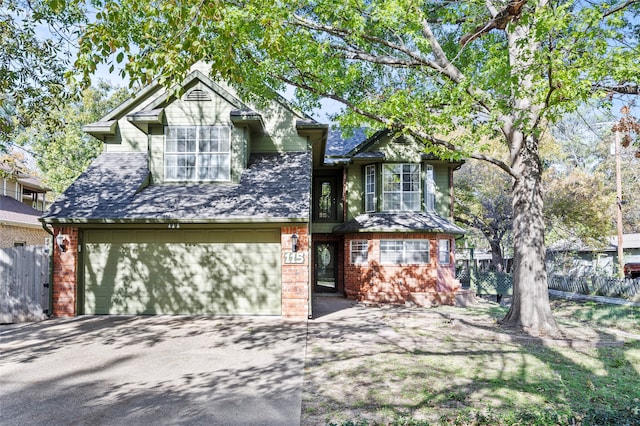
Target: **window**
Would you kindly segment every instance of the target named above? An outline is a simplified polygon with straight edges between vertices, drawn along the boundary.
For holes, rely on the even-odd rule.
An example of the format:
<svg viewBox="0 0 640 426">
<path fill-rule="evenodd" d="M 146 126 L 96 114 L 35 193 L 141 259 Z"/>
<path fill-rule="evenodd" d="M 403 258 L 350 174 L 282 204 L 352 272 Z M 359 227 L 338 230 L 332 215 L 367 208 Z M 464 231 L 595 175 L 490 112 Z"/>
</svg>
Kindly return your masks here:
<svg viewBox="0 0 640 426">
<path fill-rule="evenodd" d="M 383 211 L 420 211 L 420 164 L 391 164 L 383 166 Z"/>
<path fill-rule="evenodd" d="M 375 203 L 375 165 L 369 165 L 365 167 L 365 212 L 375 212 L 376 208 Z"/>
<path fill-rule="evenodd" d="M 434 170 L 432 165 L 427 165 L 425 172 L 425 211 L 435 211 L 435 181 Z"/>
<path fill-rule="evenodd" d="M 165 179 L 179 181 L 189 180 L 198 181 L 230 181 L 230 128 L 223 126 L 193 126 L 191 127 L 166 127 L 165 132 Z"/>
<path fill-rule="evenodd" d="M 450 261 L 451 243 L 449 239 L 440 239 L 438 246 L 438 255 L 439 263 L 443 265 L 449 265 Z"/>
<path fill-rule="evenodd" d="M 350 242 L 350 264 L 368 264 L 368 241 L 364 240 L 354 240 Z"/>
<path fill-rule="evenodd" d="M 429 240 L 380 240 L 380 262 L 383 264 L 425 264 L 429 262 Z"/>
</svg>

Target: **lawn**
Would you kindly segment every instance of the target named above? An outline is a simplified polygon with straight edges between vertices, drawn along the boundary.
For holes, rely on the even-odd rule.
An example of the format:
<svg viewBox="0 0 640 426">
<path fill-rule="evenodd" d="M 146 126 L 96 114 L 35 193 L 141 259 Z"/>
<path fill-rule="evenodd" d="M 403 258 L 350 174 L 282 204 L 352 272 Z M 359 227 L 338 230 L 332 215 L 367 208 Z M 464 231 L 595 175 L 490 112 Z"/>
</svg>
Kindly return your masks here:
<svg viewBox="0 0 640 426">
<path fill-rule="evenodd" d="M 511 331 L 501 329 L 495 321 L 506 314 L 507 308 L 487 301 L 469 308 L 440 307 L 429 309 L 412 309 L 400 307 L 357 307 L 349 320 L 310 321 L 302 415 L 303 424 L 310 425 L 553 425 L 640 425 L 640 340 L 632 339 L 631 334 L 640 334 L 640 308 L 602 305 L 554 300 L 551 306 L 568 339 L 556 341 L 525 339 Z"/>
</svg>

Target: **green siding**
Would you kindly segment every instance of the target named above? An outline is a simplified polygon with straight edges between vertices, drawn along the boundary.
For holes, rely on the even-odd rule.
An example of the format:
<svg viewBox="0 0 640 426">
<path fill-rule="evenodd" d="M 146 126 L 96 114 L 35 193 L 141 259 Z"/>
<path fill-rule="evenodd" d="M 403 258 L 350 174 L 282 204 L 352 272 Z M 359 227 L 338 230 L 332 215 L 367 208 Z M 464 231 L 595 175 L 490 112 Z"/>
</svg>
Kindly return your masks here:
<svg viewBox="0 0 640 426">
<path fill-rule="evenodd" d="M 364 167 L 369 164 L 374 164 L 362 162 L 350 165 L 347 171 L 347 216 L 346 221 L 350 220 L 359 215 L 364 213 Z M 435 177 L 436 191 L 436 212 L 441 216 L 445 218 L 449 218 L 451 214 L 450 207 L 451 199 L 449 189 L 449 166 L 445 164 L 441 164 L 429 162 L 421 162 L 421 193 L 424 209 L 424 185 L 426 164 L 433 164 Z M 384 163 L 376 163 L 376 199 L 377 211 L 381 212 L 382 186 L 381 170 L 382 164 L 391 163 L 391 160 Z M 409 163 L 411 161 L 397 161 Z"/>
<path fill-rule="evenodd" d="M 210 230 L 131 231 L 87 230 L 84 235 L 84 314 L 250 314 L 281 315 L 281 290 L 280 237 L 279 230 L 217 231 Z"/>
<path fill-rule="evenodd" d="M 449 168 L 446 166 L 442 166 L 434 165 L 434 169 L 436 188 L 436 213 L 445 218 L 449 218 L 451 215 L 451 200 L 449 188 Z"/>
</svg>

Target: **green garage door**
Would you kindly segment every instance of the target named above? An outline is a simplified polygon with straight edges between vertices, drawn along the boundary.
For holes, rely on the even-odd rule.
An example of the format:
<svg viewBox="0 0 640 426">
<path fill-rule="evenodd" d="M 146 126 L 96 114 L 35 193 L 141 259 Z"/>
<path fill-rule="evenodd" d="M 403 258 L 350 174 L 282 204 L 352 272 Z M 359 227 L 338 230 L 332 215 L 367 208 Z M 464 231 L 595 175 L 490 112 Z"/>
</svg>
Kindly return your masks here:
<svg viewBox="0 0 640 426">
<path fill-rule="evenodd" d="M 157 230 L 86 230 L 83 237 L 84 284 L 82 297 L 85 314 L 228 314 L 281 315 L 281 297 L 280 230 Z"/>
</svg>

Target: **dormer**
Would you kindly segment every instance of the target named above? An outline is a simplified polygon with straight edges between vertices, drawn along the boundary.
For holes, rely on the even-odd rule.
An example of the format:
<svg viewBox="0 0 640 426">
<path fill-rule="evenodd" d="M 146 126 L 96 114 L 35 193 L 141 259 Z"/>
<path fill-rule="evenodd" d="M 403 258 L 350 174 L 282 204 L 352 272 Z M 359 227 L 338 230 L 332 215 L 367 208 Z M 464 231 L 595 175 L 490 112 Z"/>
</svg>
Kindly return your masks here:
<svg viewBox="0 0 640 426">
<path fill-rule="evenodd" d="M 84 130 L 104 142 L 107 152 L 120 151 L 148 152 L 150 176 L 149 182 L 153 184 L 163 184 L 238 183 L 252 153 L 302 151 L 308 151 L 313 138 L 326 132 L 326 124 L 320 129 L 310 128 L 319 125 L 307 116 L 294 110 L 285 100 L 278 97 L 266 105 L 261 112 L 237 98 L 234 90 L 210 79 L 202 67 L 195 67 L 176 90 L 168 91 L 156 84 L 148 87 L 97 122 L 85 126 Z"/>
</svg>

